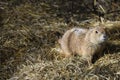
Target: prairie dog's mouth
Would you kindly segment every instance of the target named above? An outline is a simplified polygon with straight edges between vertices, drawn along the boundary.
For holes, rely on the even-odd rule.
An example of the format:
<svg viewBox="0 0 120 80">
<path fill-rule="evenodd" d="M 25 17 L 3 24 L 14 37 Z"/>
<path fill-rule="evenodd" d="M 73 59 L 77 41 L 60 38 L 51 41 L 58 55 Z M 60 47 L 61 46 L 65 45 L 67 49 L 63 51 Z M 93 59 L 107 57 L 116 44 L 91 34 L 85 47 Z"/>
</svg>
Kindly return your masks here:
<svg viewBox="0 0 120 80">
<path fill-rule="evenodd" d="M 100 41 L 103 42 L 107 40 L 107 36 L 105 35 L 101 35 L 100 37 Z"/>
</svg>

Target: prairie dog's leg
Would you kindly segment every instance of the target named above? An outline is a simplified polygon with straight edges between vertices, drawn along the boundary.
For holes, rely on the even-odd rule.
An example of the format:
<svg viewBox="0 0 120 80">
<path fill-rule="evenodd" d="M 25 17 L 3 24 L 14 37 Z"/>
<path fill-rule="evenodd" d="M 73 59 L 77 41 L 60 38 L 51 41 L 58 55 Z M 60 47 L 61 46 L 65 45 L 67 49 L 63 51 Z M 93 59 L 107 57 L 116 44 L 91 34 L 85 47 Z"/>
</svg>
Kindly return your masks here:
<svg viewBox="0 0 120 80">
<path fill-rule="evenodd" d="M 82 59 L 83 57 L 86 61 L 87 60 L 89 66 L 92 65 L 93 52 L 92 48 L 90 47 L 88 48 L 86 48 L 82 50 Z"/>
<path fill-rule="evenodd" d="M 67 46 L 64 42 L 61 41 L 60 44 L 61 46 L 59 51 L 60 53 L 61 54 L 65 57 L 70 57 L 71 54 Z"/>
<path fill-rule="evenodd" d="M 81 55 L 83 56 L 81 57 L 87 61 L 89 66 L 93 65 L 92 64 L 92 56 L 88 55 L 90 56 L 86 55 Z"/>
<path fill-rule="evenodd" d="M 64 56 L 66 57 L 70 57 L 71 55 L 71 53 L 66 53 L 65 51 Z"/>
</svg>

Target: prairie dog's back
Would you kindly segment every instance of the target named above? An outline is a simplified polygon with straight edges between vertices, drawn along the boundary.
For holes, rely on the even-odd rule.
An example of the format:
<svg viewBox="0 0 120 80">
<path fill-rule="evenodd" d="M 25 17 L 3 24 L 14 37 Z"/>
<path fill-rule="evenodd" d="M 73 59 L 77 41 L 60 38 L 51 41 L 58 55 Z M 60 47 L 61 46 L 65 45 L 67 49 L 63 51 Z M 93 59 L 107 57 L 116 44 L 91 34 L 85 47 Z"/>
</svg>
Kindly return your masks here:
<svg viewBox="0 0 120 80">
<path fill-rule="evenodd" d="M 77 48 L 77 44 L 80 44 L 76 42 L 78 42 L 78 38 L 80 35 L 82 39 L 83 38 L 85 37 L 82 35 L 86 33 L 88 29 L 74 28 L 72 29 L 71 29 L 65 32 L 65 33 L 61 39 L 59 39 L 59 42 L 61 46 L 61 50 L 62 49 L 64 54 L 67 56 L 68 56 L 75 52 Z"/>
</svg>

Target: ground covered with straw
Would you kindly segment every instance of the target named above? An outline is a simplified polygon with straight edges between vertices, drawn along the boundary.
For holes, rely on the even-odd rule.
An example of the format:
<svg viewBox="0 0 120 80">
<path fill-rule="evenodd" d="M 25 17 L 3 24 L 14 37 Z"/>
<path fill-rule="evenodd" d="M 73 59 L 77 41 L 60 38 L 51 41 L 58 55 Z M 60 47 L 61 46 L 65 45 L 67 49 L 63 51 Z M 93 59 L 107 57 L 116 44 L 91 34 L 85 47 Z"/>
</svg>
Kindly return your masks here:
<svg viewBox="0 0 120 80">
<path fill-rule="evenodd" d="M 0 13 L 1 11 L 0 18 L 0 72 L 0 80 L 120 80 L 120 25 L 120 12 L 110 13 L 111 14 L 106 14 L 102 16 L 104 19 L 102 24 L 106 26 L 108 35 L 109 37 L 106 48 L 105 49 L 102 53 L 104 54 L 95 60 L 93 59 L 94 63 L 90 66 L 89 67 L 87 62 L 81 59 L 81 57 L 77 55 L 69 58 L 65 58 L 59 54 L 58 49 L 59 51 L 59 48 L 58 39 L 63 35 L 65 31 L 73 27 L 86 27 L 84 28 L 94 27 L 100 23 L 101 23 L 99 16 L 95 13 L 93 11 L 89 12 L 88 8 L 91 8 L 89 3 L 85 5 L 89 5 L 86 10 L 82 2 L 83 0 L 74 2 L 63 0 L 59 1 L 59 0 L 53 2 L 53 0 L 32 0 L 3 0 L 1 1 L 0 2 Z M 116 3 L 112 2 L 115 4 L 112 6 L 110 6 L 112 10 L 116 9 L 120 9 L 120 3 L 119 1 Z M 71 3 L 74 7 L 70 7 Z"/>
</svg>

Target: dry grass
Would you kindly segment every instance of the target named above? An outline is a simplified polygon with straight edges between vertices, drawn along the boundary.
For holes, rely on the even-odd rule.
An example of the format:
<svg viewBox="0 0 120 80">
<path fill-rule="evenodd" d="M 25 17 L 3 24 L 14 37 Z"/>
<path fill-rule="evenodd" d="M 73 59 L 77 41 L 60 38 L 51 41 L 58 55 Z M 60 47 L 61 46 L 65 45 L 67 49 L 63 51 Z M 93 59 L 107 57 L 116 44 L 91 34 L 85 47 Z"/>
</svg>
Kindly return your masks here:
<svg viewBox="0 0 120 80">
<path fill-rule="evenodd" d="M 103 56 L 100 57 L 96 60 L 93 61 L 95 62 L 92 66 L 88 67 L 88 65 L 86 61 L 82 60 L 80 56 L 73 56 L 69 58 L 64 58 L 55 50 L 59 48 L 59 46 L 57 42 L 58 38 L 68 29 L 72 27 L 78 26 L 79 27 L 91 27 L 88 25 L 93 25 L 97 23 L 96 20 L 92 19 L 91 22 L 89 21 L 88 22 L 84 21 L 82 22 L 74 20 L 69 23 L 67 23 L 68 19 L 62 16 L 65 16 L 61 13 L 62 17 L 58 15 L 59 14 L 55 11 L 56 7 L 53 6 L 48 3 L 45 2 L 37 4 L 29 2 L 29 1 L 21 4 L 13 3 L 18 5 L 15 5 L 12 6 L 9 4 L 15 2 L 11 0 L 10 1 L 8 6 L 7 4 L 2 7 L 6 8 L 2 10 L 3 14 L 1 14 L 2 18 L 3 18 L 0 27 L 1 32 L 0 33 L 0 64 L 1 62 L 0 69 L 0 80 L 7 80 L 5 79 L 14 80 L 119 80 L 120 78 L 120 58 L 119 60 L 120 54 L 120 24 L 118 23 L 112 25 L 111 27 L 107 26 L 108 27 L 108 31 L 109 39 L 107 46 L 104 52 L 103 51 Z M 88 16 L 90 15 L 86 15 L 85 18 L 89 19 Z M 105 25 L 110 25 L 107 23 L 105 23 Z M 75 15 L 79 16 L 79 13 Z M 84 16 L 82 16 L 78 18 L 82 18 Z M 70 17 L 71 15 L 67 16 Z"/>
</svg>

